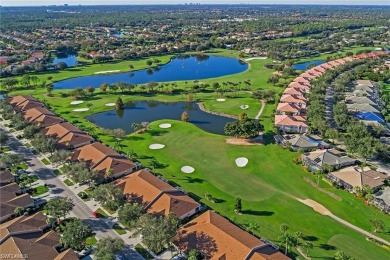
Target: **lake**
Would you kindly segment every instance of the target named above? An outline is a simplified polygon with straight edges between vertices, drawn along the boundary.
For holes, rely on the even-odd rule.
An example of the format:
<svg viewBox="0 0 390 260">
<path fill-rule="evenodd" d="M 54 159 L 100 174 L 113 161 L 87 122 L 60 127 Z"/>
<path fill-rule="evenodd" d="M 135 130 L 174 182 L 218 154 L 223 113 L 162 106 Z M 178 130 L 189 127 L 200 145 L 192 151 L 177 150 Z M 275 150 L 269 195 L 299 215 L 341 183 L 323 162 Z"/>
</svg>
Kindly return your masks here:
<svg viewBox="0 0 390 260">
<path fill-rule="evenodd" d="M 229 118 L 208 113 L 201 110 L 195 102 L 172 102 L 146 101 L 138 101 L 127 103 L 125 108 L 122 110 L 113 110 L 92 115 L 87 117 L 86 119 L 103 128 L 110 129 L 123 128 L 128 134 L 134 131 L 131 127 L 131 123 L 152 122 L 157 120 L 166 119 L 181 120 L 181 115 L 183 111 L 187 111 L 189 115 L 189 122 L 208 132 L 217 134 L 224 135 L 224 127 L 226 123 L 234 121 L 234 119 Z"/>
<path fill-rule="evenodd" d="M 103 74 L 73 78 L 57 82 L 54 83 L 54 89 L 71 89 L 79 87 L 84 88 L 91 86 L 97 88 L 103 83 L 113 84 L 121 81 L 124 82 L 136 84 L 144 84 L 152 81 L 159 82 L 175 81 L 196 80 L 219 77 L 242 72 L 248 69 L 248 64 L 237 59 L 233 58 L 217 56 L 197 55 L 188 55 L 175 57 L 168 63 L 155 68 L 146 69 L 130 72 L 111 74 Z"/>
<path fill-rule="evenodd" d="M 59 63 L 60 62 L 64 62 L 66 63 L 68 67 L 72 67 L 76 65 L 77 65 L 77 59 L 76 55 L 68 55 L 64 57 L 56 57 L 53 61 L 52 65 L 55 65 Z"/>
<path fill-rule="evenodd" d="M 326 62 L 325 60 L 313 60 L 311 61 L 304 62 L 300 63 L 297 63 L 292 65 L 292 68 L 296 70 L 303 70 L 303 71 L 308 69 L 309 68 L 307 67 L 320 65 Z"/>
</svg>

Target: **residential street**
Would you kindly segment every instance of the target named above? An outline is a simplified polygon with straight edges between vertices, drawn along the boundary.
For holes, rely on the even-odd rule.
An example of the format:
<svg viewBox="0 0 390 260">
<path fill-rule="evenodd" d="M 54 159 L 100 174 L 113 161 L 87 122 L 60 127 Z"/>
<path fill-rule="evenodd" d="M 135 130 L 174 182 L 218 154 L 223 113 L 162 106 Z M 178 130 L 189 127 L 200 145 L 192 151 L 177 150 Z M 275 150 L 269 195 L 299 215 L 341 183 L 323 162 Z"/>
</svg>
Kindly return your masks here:
<svg viewBox="0 0 390 260">
<path fill-rule="evenodd" d="M 72 211 L 72 214 L 77 217 L 86 221 L 96 234 L 96 238 L 100 239 L 107 236 L 120 238 L 124 240 L 125 244 L 127 244 L 126 249 L 122 254 L 126 259 L 143 259 L 136 251 L 132 249 L 135 245 L 133 244 L 128 244 L 129 240 L 116 233 L 114 229 L 111 228 L 113 223 L 110 224 L 111 219 L 107 218 L 108 219 L 100 218 L 98 219 L 93 217 L 91 208 L 82 200 L 48 168 L 27 148 L 17 139 L 13 135 L 9 134 L 10 139 L 8 145 L 13 151 L 20 154 L 24 154 L 27 161 L 26 162 L 35 175 L 45 183 L 50 189 L 50 195 L 44 198 L 45 199 L 57 197 L 71 197 L 75 205 Z M 1 123 L 0 126 L 4 131 L 9 132 Z"/>
</svg>

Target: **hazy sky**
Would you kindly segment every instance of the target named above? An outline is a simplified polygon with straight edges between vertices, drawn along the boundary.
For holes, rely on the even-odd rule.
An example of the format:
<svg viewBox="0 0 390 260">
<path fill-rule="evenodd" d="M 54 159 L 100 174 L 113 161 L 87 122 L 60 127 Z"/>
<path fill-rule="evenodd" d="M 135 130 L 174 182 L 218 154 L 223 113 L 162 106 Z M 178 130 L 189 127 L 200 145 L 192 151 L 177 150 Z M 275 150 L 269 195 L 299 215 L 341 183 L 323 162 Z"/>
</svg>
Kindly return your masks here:
<svg viewBox="0 0 390 260">
<path fill-rule="evenodd" d="M 235 0 L 195 0 L 191 1 L 179 0 L 133 0 L 129 1 L 123 0 L 113 0 L 109 1 L 105 0 L 1 0 L 0 3 L 4 6 L 20 6 L 43 5 L 60 5 L 64 4 L 75 5 L 81 4 L 82 5 L 92 5 L 123 4 L 127 5 L 132 4 L 180 4 L 189 3 L 226 4 L 237 4 L 241 3 L 262 4 L 320 4 L 324 5 L 328 4 L 335 5 L 342 5 L 340 4 L 349 5 L 390 5 L 390 0 L 315 0 L 311 1 L 303 0 Z"/>
</svg>

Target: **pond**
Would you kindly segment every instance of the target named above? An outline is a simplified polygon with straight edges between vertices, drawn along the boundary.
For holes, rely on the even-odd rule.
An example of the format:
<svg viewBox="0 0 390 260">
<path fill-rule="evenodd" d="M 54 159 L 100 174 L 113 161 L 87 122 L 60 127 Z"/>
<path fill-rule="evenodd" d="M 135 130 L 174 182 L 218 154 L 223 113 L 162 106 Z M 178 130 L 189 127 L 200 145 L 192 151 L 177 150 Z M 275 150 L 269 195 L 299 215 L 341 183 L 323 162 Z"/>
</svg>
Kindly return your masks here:
<svg viewBox="0 0 390 260">
<path fill-rule="evenodd" d="M 296 70 L 303 70 L 303 71 L 308 69 L 309 68 L 307 67 L 320 65 L 326 62 L 325 60 L 313 60 L 311 61 L 304 62 L 300 63 L 297 63 L 292 65 L 292 68 Z"/>
<path fill-rule="evenodd" d="M 119 81 L 136 84 L 144 84 L 152 81 L 159 82 L 193 80 L 197 80 L 224 76 L 241 72 L 247 70 L 248 64 L 237 59 L 228 57 L 201 55 L 188 55 L 175 57 L 169 63 L 157 67 L 130 72 L 111 74 L 105 74 L 113 71 L 102 71 L 97 75 L 72 78 L 54 83 L 54 89 L 71 89 L 79 87 L 83 88 L 90 86 L 97 88 L 103 83 L 113 84 Z M 113 69 L 115 72 L 115 67 Z"/>
<path fill-rule="evenodd" d="M 52 65 L 55 65 L 59 63 L 60 62 L 64 62 L 66 63 L 68 67 L 72 67 L 76 65 L 77 65 L 77 59 L 76 55 L 66 55 L 64 56 L 56 57 L 53 61 Z"/>
<path fill-rule="evenodd" d="M 208 132 L 217 134 L 224 135 L 224 127 L 226 123 L 234 121 L 234 119 L 229 118 L 208 113 L 201 110 L 195 102 L 170 102 L 168 103 L 156 101 L 138 101 L 127 103 L 125 108 L 122 110 L 113 110 L 92 115 L 87 117 L 86 119 L 103 128 L 110 129 L 123 128 L 128 134 L 134 131 L 131 127 L 131 123 L 151 122 L 163 119 L 167 119 L 180 120 L 183 111 L 187 111 L 189 115 L 189 122 Z"/>
</svg>

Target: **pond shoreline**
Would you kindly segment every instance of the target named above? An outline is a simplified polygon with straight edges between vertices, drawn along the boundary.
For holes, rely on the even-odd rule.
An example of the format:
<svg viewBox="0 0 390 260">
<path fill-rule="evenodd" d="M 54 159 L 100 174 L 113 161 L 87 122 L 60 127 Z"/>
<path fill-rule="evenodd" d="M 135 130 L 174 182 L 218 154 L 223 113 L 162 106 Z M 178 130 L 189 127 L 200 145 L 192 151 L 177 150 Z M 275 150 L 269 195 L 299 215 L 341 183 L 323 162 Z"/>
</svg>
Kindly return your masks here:
<svg viewBox="0 0 390 260">
<path fill-rule="evenodd" d="M 199 107 L 199 109 L 207 113 L 211 114 L 225 117 L 235 119 L 237 120 L 238 118 L 238 116 L 233 115 L 229 114 L 214 112 L 207 109 L 205 107 L 203 103 L 204 102 L 198 102 L 196 103 Z"/>
</svg>

